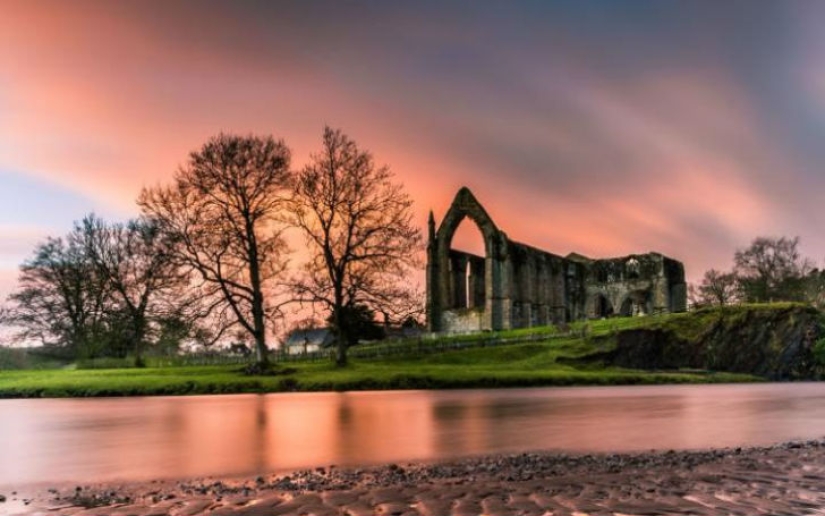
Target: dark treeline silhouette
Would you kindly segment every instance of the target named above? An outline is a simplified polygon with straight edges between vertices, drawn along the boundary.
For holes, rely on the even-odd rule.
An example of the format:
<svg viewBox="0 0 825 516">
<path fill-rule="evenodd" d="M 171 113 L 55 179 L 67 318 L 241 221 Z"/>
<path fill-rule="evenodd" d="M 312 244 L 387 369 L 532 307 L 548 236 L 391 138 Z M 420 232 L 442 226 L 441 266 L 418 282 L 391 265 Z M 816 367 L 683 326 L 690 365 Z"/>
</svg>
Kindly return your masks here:
<svg viewBox="0 0 825 516">
<path fill-rule="evenodd" d="M 89 215 L 75 225 L 69 234 L 61 238 L 50 238 L 36 247 L 34 255 L 21 266 L 18 289 L 9 296 L 9 304 L 2 312 L 2 321 L 20 329 L 16 339 L 39 342 L 66 357 L 91 358 L 104 356 L 121 357 L 132 354 L 137 365 L 142 365 L 143 349 L 145 342 L 169 343 L 170 335 L 183 333 L 181 329 L 190 327 L 197 314 L 188 311 L 194 304 L 186 302 L 186 278 L 170 260 L 170 241 L 153 221 L 140 217 L 123 224 L 105 222 L 94 215 Z"/>
<path fill-rule="evenodd" d="M 802 256 L 799 250 L 799 238 L 777 237 L 758 237 L 746 248 L 737 250 L 734 256 L 734 265 L 730 271 L 708 270 L 699 284 L 690 286 L 690 296 L 693 306 L 719 306 L 742 303 L 761 303 L 785 301 L 810 303 L 821 309 L 825 303 L 825 271 L 815 267 L 813 261 Z"/>
<path fill-rule="evenodd" d="M 380 313 L 399 322 L 420 311 L 419 302 L 408 281 L 411 268 L 419 265 L 421 234 L 412 222 L 412 201 L 386 166 L 375 166 L 373 158 L 339 130 L 325 128 L 322 149 L 301 172 L 290 170 L 290 151 L 284 142 L 270 137 L 219 134 L 190 155 L 170 184 L 144 189 L 137 200 L 142 215 L 125 223 L 109 223 L 91 214 L 76 224 L 67 236 L 48 239 L 37 246 L 32 257 L 21 266 L 18 289 L 11 294 L 0 316 L 3 323 L 18 329 L 16 340 L 37 342 L 70 358 L 132 357 L 139 366 L 148 347 L 174 353 L 185 341 L 208 346 L 227 337 L 254 345 L 255 371 L 268 367 L 268 337 L 289 303 L 309 304 L 321 311 L 338 339 L 336 363 L 345 365 L 347 345 L 357 342 L 365 314 Z M 294 228 L 306 239 L 305 262 L 301 268 L 290 268 L 284 233 Z"/>
</svg>

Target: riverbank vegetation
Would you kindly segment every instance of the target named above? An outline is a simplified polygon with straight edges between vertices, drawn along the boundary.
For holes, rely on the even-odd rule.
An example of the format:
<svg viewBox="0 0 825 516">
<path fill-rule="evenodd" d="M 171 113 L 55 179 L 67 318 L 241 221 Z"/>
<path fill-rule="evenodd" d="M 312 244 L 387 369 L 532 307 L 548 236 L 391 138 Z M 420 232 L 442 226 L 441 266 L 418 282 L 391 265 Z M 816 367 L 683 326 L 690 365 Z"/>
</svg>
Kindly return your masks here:
<svg viewBox="0 0 825 516">
<path fill-rule="evenodd" d="M 363 351 L 374 349 L 373 355 L 353 353 L 347 367 L 336 367 L 333 356 L 291 361 L 278 368 L 279 373 L 250 376 L 240 373 L 240 364 L 186 366 L 148 362 L 148 368 L 82 369 L 75 369 L 7 371 L 0 373 L 0 397 L 116 396 L 394 389 L 519 387 L 561 385 L 601 385 L 757 381 L 776 379 L 812 379 L 819 375 L 824 364 L 821 313 L 808 306 L 788 303 L 766 305 L 745 305 L 698 310 L 690 313 L 578 322 L 563 330 L 551 327 L 486 335 L 446 337 L 429 341 L 399 341 L 391 344 L 406 352 L 380 353 L 382 344 L 362 347 Z"/>
<path fill-rule="evenodd" d="M 564 385 L 606 385 L 705 382 L 757 381 L 756 377 L 749 375 L 688 371 L 656 372 L 635 371 L 620 368 L 582 367 L 560 363 L 559 358 L 579 354 L 579 342 L 567 340 L 551 343 L 518 344 L 494 349 L 487 348 L 457 351 L 410 360 L 362 361 L 353 358 L 346 368 L 337 367 L 333 362 L 304 362 L 290 365 L 285 374 L 251 377 L 240 373 L 238 366 L 193 366 L 177 367 L 77 370 L 35 370 L 7 371 L 0 374 L 0 397 L 70 397 L 205 394 L 311 391 L 326 391 L 441 388 L 480 388 Z"/>
<path fill-rule="evenodd" d="M 816 307 L 825 305 L 825 275 L 798 252 L 798 239 L 760 238 L 735 254 L 732 272 L 708 271 L 702 283 L 691 290 L 694 310 L 688 313 L 574 322 L 562 325 L 459 336 L 430 336 L 420 332 L 423 297 L 409 279 L 420 264 L 421 232 L 413 223 L 412 201 L 391 173 L 340 131 L 325 128 L 322 149 L 300 172 L 291 170 L 291 152 L 284 142 L 270 137 L 217 135 L 191 154 L 170 184 L 145 189 L 139 197 L 140 217 L 124 223 L 110 223 L 90 213 L 66 235 L 41 242 L 21 268 L 18 287 L 0 311 L 0 324 L 13 341 L 34 348 L 0 348 L 0 396 L 83 396 L 370 389 L 489 387 L 551 385 L 807 379 L 819 378 L 825 359 L 822 318 Z M 271 338 L 290 329 L 328 326 L 336 348 L 295 356 L 272 350 Z M 382 332 L 389 327 L 412 329 L 412 338 L 365 343 L 367 326 Z M 303 262 L 294 268 L 288 261 L 287 231 L 296 231 L 306 244 Z M 758 304 L 781 299 L 805 304 Z M 302 309 L 310 322 L 295 320 Z"/>
</svg>

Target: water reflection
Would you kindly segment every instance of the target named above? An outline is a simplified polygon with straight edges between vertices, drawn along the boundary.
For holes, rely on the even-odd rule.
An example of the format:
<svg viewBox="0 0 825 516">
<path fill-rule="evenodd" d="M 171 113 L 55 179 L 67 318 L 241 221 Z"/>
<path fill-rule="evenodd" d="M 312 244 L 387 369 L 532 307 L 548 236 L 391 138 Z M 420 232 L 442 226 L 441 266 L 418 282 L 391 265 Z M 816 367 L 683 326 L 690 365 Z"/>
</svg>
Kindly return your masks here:
<svg viewBox="0 0 825 516">
<path fill-rule="evenodd" d="M 453 457 L 472 454 L 549 449 L 577 451 L 635 450 L 764 444 L 788 439 L 821 437 L 825 432 L 825 384 L 796 384 L 631 387 L 444 391 L 366 392 L 75 400 L 0 400 L 0 484 L 37 481 L 139 479 L 209 475 L 237 475 L 305 467 Z"/>
</svg>

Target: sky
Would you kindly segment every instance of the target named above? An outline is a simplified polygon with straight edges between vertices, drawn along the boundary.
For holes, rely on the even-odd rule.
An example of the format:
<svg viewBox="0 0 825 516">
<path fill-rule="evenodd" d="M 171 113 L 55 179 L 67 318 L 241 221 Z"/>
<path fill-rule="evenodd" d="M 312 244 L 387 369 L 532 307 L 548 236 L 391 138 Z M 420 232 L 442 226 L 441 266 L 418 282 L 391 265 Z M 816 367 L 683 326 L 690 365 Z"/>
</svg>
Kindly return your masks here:
<svg viewBox="0 0 825 516">
<path fill-rule="evenodd" d="M 813 1 L 542 1 L 296 2 L 77 1 L 0 0 L 0 297 L 13 289 L 18 266 L 46 236 L 64 234 L 89 211 L 114 220 L 137 215 L 135 199 L 141 188 L 168 182 L 190 153 L 218 132 L 273 134 L 293 150 L 293 165 L 297 170 L 320 146 L 324 125 L 341 129 L 393 171 L 415 200 L 416 219 L 423 229 L 430 208 L 439 221 L 459 187 L 468 186 L 510 238 L 562 255 L 573 251 L 596 258 L 655 251 L 683 260 L 689 280 L 698 280 L 707 268 L 730 268 L 733 253 L 757 236 L 800 236 L 802 252 L 822 266 L 825 254 L 825 84 L 825 3 Z M 457 234 L 457 246 L 478 251 L 481 236 L 469 224 Z"/>
</svg>

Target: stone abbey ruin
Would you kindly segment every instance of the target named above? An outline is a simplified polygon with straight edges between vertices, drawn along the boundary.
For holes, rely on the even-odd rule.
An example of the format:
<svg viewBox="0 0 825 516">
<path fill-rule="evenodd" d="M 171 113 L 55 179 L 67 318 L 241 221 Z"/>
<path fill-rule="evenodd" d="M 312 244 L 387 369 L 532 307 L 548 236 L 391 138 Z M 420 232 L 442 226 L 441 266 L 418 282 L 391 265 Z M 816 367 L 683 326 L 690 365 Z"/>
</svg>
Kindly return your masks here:
<svg viewBox="0 0 825 516">
<path fill-rule="evenodd" d="M 686 288 L 683 263 L 654 252 L 609 259 L 592 259 L 573 253 L 562 257 L 511 240 L 498 228 L 482 206 L 467 188 L 461 188 L 437 230 L 432 211 L 429 220 L 429 238 L 427 252 L 427 305 L 426 310 L 428 330 L 435 332 L 467 332 L 510 329 L 562 323 L 585 318 L 600 318 L 615 315 L 637 315 L 686 311 Z M 451 249 L 452 238 L 464 218 L 469 218 L 478 226 L 484 241 L 485 257 Z"/>
</svg>

